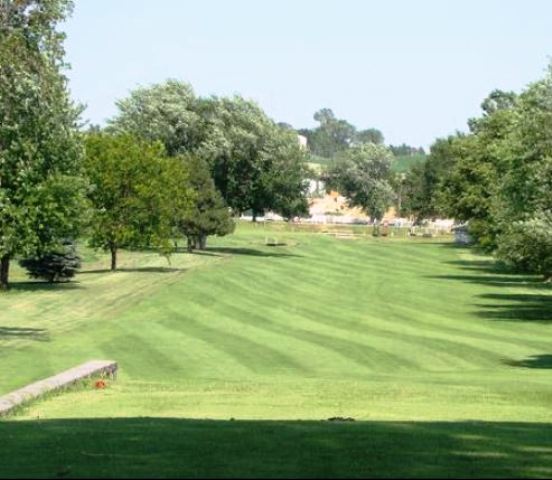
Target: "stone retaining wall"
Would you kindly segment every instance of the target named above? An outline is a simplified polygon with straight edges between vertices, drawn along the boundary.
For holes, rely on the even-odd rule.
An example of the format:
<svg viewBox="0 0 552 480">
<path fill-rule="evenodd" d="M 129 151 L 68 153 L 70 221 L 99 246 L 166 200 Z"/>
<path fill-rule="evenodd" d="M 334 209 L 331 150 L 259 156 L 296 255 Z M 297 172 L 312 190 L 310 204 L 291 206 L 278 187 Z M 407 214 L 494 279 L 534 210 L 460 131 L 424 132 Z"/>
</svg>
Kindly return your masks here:
<svg viewBox="0 0 552 480">
<path fill-rule="evenodd" d="M 116 373 L 118 366 L 116 362 L 112 361 L 93 360 L 54 376 L 48 378 L 31 384 L 25 387 L 0 397 L 0 416 L 6 415 L 14 408 L 24 403 L 39 397 L 45 394 L 71 385 L 81 380 L 92 376 L 101 375 L 108 375 L 113 377 Z"/>
</svg>

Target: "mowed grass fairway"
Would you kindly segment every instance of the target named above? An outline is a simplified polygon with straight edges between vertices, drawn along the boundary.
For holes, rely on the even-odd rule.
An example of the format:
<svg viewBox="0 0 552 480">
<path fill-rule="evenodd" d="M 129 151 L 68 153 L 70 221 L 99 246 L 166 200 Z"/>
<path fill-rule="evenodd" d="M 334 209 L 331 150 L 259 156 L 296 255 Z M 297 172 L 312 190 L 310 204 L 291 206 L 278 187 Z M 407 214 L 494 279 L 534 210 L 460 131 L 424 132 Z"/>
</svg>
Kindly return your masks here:
<svg viewBox="0 0 552 480">
<path fill-rule="evenodd" d="M 13 291 L 0 297 L 0 394 L 92 359 L 114 359 L 120 363 L 119 378 L 106 389 L 80 388 L 41 400 L 0 423 L 0 477 L 11 476 L 219 476 L 351 476 L 546 477 L 552 475 L 552 289 L 537 278 L 503 273 L 488 259 L 443 241 L 389 238 L 340 238 L 293 231 L 285 226 L 241 225 L 234 236 L 211 240 L 208 251 L 198 254 L 175 253 L 170 264 L 153 252 L 126 252 L 121 255 L 122 272 L 107 272 L 108 257 L 88 251 L 84 271 L 70 284 L 53 286 L 26 282 L 23 273 L 16 271 Z M 355 423 L 327 422 L 329 417 L 354 417 Z M 274 247 L 265 246 L 267 236 L 287 245 Z"/>
</svg>

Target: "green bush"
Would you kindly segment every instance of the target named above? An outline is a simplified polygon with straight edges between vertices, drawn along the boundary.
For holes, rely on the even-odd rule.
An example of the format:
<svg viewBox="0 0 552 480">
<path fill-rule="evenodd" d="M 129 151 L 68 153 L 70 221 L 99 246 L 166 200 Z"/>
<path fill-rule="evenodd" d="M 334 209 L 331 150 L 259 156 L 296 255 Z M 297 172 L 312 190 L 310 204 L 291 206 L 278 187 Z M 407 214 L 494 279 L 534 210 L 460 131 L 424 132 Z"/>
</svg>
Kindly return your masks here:
<svg viewBox="0 0 552 480">
<path fill-rule="evenodd" d="M 31 278 L 42 279 L 51 283 L 63 281 L 66 281 L 73 277 L 81 266 L 81 259 L 76 253 L 76 248 L 73 242 L 68 241 L 64 241 L 59 249 L 51 252 L 48 252 L 38 256 L 24 259 L 20 261 L 20 265 L 27 270 L 28 274 Z"/>
</svg>

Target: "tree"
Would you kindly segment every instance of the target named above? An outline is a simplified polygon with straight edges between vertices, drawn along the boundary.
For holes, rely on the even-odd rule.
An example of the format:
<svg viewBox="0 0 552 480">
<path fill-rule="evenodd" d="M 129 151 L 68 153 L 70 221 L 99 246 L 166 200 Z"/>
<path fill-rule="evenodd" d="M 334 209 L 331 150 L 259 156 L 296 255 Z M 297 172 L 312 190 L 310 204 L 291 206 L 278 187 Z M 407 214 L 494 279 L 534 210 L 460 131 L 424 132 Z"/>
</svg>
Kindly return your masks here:
<svg viewBox="0 0 552 480">
<path fill-rule="evenodd" d="M 552 214 L 549 210 L 544 212 L 538 212 L 530 219 L 511 223 L 498 238 L 498 244 L 497 257 L 503 261 L 521 271 L 543 275 L 546 281 L 552 281 Z"/>
<path fill-rule="evenodd" d="M 113 135 L 102 133 L 87 135 L 85 167 L 92 187 L 89 196 L 93 208 L 90 225 L 90 245 L 111 252 L 111 270 L 117 270 L 117 251 L 123 247 L 138 248 L 148 246 L 158 247 L 162 252 L 168 254 L 170 250 L 170 240 L 175 219 L 181 217 L 183 208 L 188 208 L 192 198 L 187 182 L 188 176 L 181 162 L 166 158 L 163 146 L 158 143 L 149 143 L 126 134 Z"/>
<path fill-rule="evenodd" d="M 40 279 L 44 279 L 51 283 L 68 280 L 73 277 L 81 266 L 81 259 L 77 254 L 74 242 L 67 240 L 63 240 L 59 248 L 48 252 L 36 257 L 24 259 L 20 261 L 20 265 L 27 270 L 30 277 Z"/>
<path fill-rule="evenodd" d="M 413 166 L 406 174 L 403 184 L 401 213 L 414 216 L 418 222 L 424 219 L 436 217 L 444 212 L 439 195 L 442 182 L 458 159 L 455 150 L 458 135 L 436 140 L 431 148 L 431 152 L 424 163 Z"/>
<path fill-rule="evenodd" d="M 313 154 L 327 158 L 333 158 L 339 153 L 349 148 L 355 138 L 356 131 L 355 127 L 345 120 L 337 119 L 331 109 L 323 108 L 314 114 L 314 120 L 319 122 L 319 126 L 312 130 L 303 130 L 299 133 L 306 135 L 311 150 Z"/>
<path fill-rule="evenodd" d="M 196 248 L 202 249 L 206 247 L 207 237 L 211 235 L 223 236 L 234 232 L 235 224 L 229 210 L 213 182 L 207 163 L 198 156 L 189 155 L 181 159 L 189 173 L 189 184 L 195 195 L 195 200 L 192 207 L 177 221 L 177 230 L 187 238 L 188 252 Z"/>
<path fill-rule="evenodd" d="M 501 173 L 499 186 L 496 190 L 494 212 L 497 225 L 497 256 L 508 263 L 526 272 L 541 274 L 549 281 L 552 277 L 552 186 L 552 64 L 547 74 L 543 79 L 532 84 L 517 98 L 509 130 L 502 143 L 501 150 L 505 167 Z"/>
<path fill-rule="evenodd" d="M 363 130 L 356 133 L 354 141 L 357 143 L 365 143 L 384 144 L 384 137 L 381 131 L 374 128 Z"/>
<path fill-rule="evenodd" d="M 327 187 L 336 189 L 347 198 L 350 205 L 360 207 L 376 222 L 380 221 L 388 208 L 392 203 L 394 195 L 390 182 L 392 154 L 387 148 L 381 145 L 369 144 L 362 144 L 351 148 L 342 155 L 329 169 L 327 175 Z"/>
<path fill-rule="evenodd" d="M 172 79 L 160 84 L 137 88 L 131 92 L 130 96 L 116 102 L 119 112 L 117 116 L 109 121 L 109 130 L 120 133 L 127 133 L 151 142 L 159 141 L 163 143 L 168 155 L 173 156 L 195 150 L 204 139 L 203 120 L 197 111 L 197 99 L 191 86 L 187 83 Z"/>
<path fill-rule="evenodd" d="M 285 192 L 297 192 L 285 179 L 296 185 L 296 171 L 299 167 L 291 161 L 283 162 L 272 156 L 274 139 L 285 139 L 295 160 L 304 162 L 304 157 L 297 156 L 291 146 L 297 146 L 297 135 L 286 127 L 280 127 L 269 118 L 257 104 L 237 96 L 230 98 L 197 98 L 188 84 L 171 80 L 162 84 L 136 90 L 128 98 L 118 102 L 119 115 L 109 123 L 113 131 L 131 134 L 149 141 L 157 140 L 163 143 L 169 155 L 188 154 L 202 158 L 208 165 L 213 179 L 225 202 L 237 214 L 252 209 L 254 217 L 265 210 L 282 204 Z M 289 168 L 282 173 L 274 168 Z M 294 197 L 289 199 L 289 205 L 298 199 Z M 272 181 L 279 176 L 280 182 Z M 280 199 L 277 203 L 275 197 Z"/>
<path fill-rule="evenodd" d="M 393 154 L 398 157 L 406 156 L 421 155 L 425 155 L 425 151 L 423 147 L 413 147 L 404 143 L 398 146 L 390 145 L 389 148 Z"/>
<path fill-rule="evenodd" d="M 264 162 L 268 165 L 264 170 L 262 178 L 263 188 L 265 192 L 264 205 L 255 207 L 256 210 L 263 211 L 269 209 L 281 215 L 286 219 L 290 219 L 296 216 L 307 216 L 309 210 L 307 199 L 309 171 L 306 161 L 306 152 L 298 145 L 296 133 L 287 131 L 277 130 L 270 137 L 262 152 L 264 158 Z"/>
<path fill-rule="evenodd" d="M 253 210 L 253 216 L 263 212 L 271 198 L 265 187 L 264 178 L 270 171 L 270 157 L 264 154 L 266 143 L 280 130 L 254 102 L 236 96 L 232 98 L 216 98 L 203 99 L 200 105 L 202 117 L 206 119 L 206 134 L 202 143 L 196 153 L 208 162 L 216 186 L 227 204 L 235 213 L 239 214 L 247 210 Z"/>
<path fill-rule="evenodd" d="M 68 0 L 28 0 L 19 2 L 11 1 L 0 1 L 0 275 L 0 290 L 8 287 L 10 261 L 15 255 L 34 256 L 59 245 L 60 239 L 76 235 L 82 215 L 82 198 L 83 182 L 80 177 L 81 141 L 77 128 L 80 109 L 74 106 L 69 97 L 66 79 L 62 72 L 65 67 L 63 46 L 64 34 L 57 29 L 71 11 L 72 3 Z"/>
</svg>

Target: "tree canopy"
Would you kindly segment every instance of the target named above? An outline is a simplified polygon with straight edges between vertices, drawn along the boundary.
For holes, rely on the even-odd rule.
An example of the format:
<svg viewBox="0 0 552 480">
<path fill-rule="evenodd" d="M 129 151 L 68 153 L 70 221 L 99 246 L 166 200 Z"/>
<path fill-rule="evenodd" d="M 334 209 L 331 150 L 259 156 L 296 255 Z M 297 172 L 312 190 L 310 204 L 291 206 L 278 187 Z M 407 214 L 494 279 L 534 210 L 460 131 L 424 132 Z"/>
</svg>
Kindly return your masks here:
<svg viewBox="0 0 552 480">
<path fill-rule="evenodd" d="M 118 102 L 119 113 L 110 123 L 113 131 L 131 134 L 143 139 L 162 141 L 169 155 L 188 154 L 197 156 L 204 160 L 209 168 L 216 187 L 229 207 L 237 214 L 251 209 L 255 215 L 270 209 L 285 214 L 290 212 L 290 205 L 295 204 L 294 210 L 301 211 L 305 203 L 302 173 L 305 169 L 306 158 L 299 146 L 296 133 L 285 126 L 280 126 L 271 120 L 257 104 L 238 96 L 197 98 L 188 84 L 170 79 L 165 83 L 135 90 L 129 97 Z M 282 158 L 282 152 L 289 156 Z"/>
<path fill-rule="evenodd" d="M 111 270 L 117 269 L 117 252 L 122 247 L 132 248 L 154 246 L 166 254 L 170 253 L 170 242 L 174 224 L 176 219 L 186 214 L 193 198 L 188 183 L 188 174 L 182 162 L 165 156 L 164 147 L 159 143 L 150 143 L 127 134 L 112 135 L 104 133 L 87 135 L 85 167 L 91 186 L 89 197 L 92 207 L 90 226 L 90 245 L 111 252 Z"/>
<path fill-rule="evenodd" d="M 2 234 L 0 238 L 0 288 L 5 289 L 8 285 L 10 260 L 16 255 L 37 255 L 59 245 L 60 239 L 76 235 L 82 216 L 83 182 L 81 178 L 82 147 L 78 127 L 80 109 L 71 102 L 66 83 L 63 45 L 64 35 L 56 28 L 71 12 L 72 2 L 65 0 L 38 1 L 30 0 L 23 2 L 0 2 L 0 230 Z"/>
<path fill-rule="evenodd" d="M 370 143 L 354 146 L 343 153 L 342 157 L 329 167 L 327 181 L 329 187 L 336 189 L 347 197 L 350 205 L 360 207 L 375 221 L 381 220 L 387 209 L 391 204 L 394 198 L 393 190 L 390 183 L 392 154 L 386 147 Z"/>
</svg>

